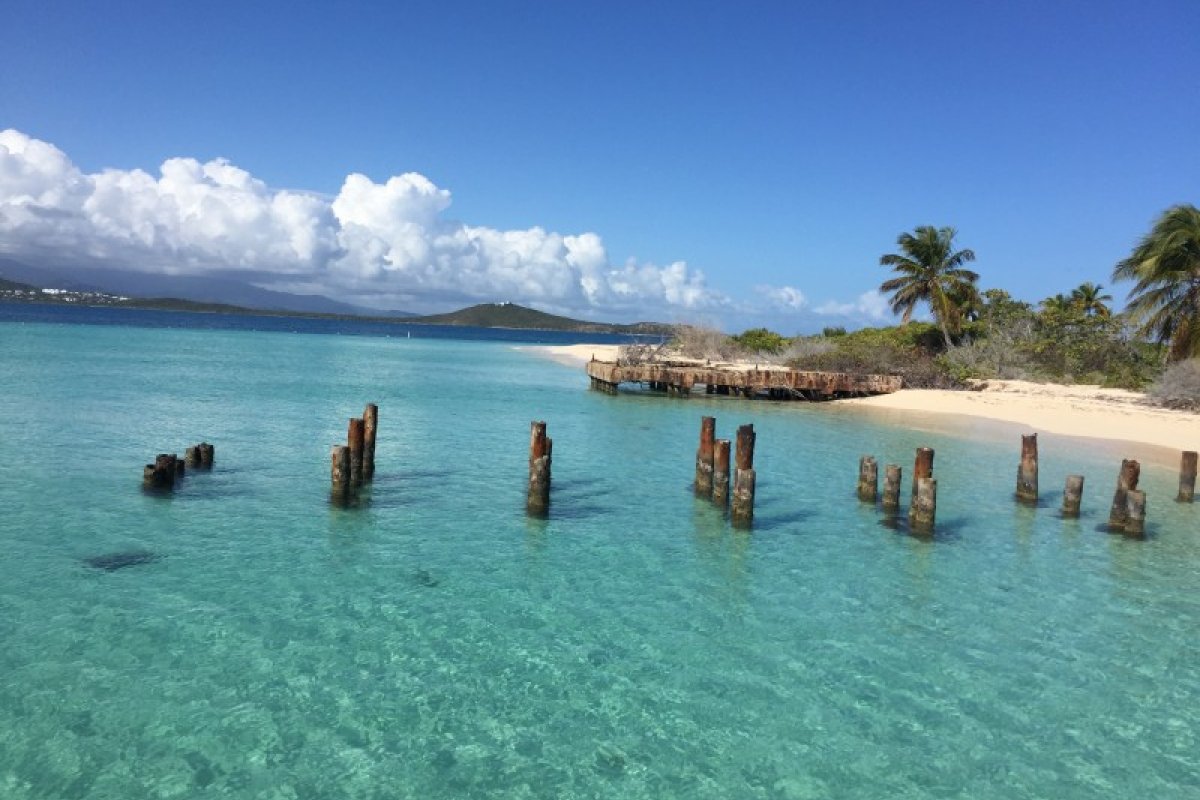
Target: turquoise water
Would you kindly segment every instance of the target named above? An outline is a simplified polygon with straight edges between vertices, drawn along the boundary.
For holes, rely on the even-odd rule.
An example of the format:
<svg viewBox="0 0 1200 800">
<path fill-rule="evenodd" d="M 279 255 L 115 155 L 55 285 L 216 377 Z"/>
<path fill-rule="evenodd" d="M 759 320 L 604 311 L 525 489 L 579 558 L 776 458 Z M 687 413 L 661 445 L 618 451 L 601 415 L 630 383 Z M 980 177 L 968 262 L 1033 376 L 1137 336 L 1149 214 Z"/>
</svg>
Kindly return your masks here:
<svg viewBox="0 0 1200 800">
<path fill-rule="evenodd" d="M 1042 472 L 1048 507 L 1032 511 L 1012 503 L 1018 442 L 983 442 L 883 425 L 849 409 L 694 397 L 690 401 L 588 392 L 585 375 L 502 344 L 255 332 L 0 323 L 0 548 L 0 798 L 821 798 L 1179 798 L 1200 796 L 1200 509 L 1175 505 L 1173 472 L 1147 466 L 1151 539 L 1134 542 L 1099 532 L 1117 470 L 1110 453 L 1080 447 L 1043 449 Z M 754 534 L 739 534 L 688 491 L 701 414 L 716 414 L 721 437 L 748 421 L 757 427 L 758 517 Z M 859 454 L 910 465 L 915 446 L 936 447 L 940 536 L 918 541 L 887 529 L 852 497 Z M 359 509 L 327 505 L 328 450 L 367 400 L 380 404 L 377 480 Z M 202 439 L 215 443 L 217 466 L 165 500 L 140 493 L 141 464 Z M 529 423 L 544 418 L 555 441 L 553 513 L 546 523 L 522 514 Z M 1088 475 L 1084 519 L 1064 522 L 1054 513 L 1065 473 Z M 109 573 L 86 567 L 81 558 L 135 548 L 162 554 L 162 560 Z"/>
</svg>

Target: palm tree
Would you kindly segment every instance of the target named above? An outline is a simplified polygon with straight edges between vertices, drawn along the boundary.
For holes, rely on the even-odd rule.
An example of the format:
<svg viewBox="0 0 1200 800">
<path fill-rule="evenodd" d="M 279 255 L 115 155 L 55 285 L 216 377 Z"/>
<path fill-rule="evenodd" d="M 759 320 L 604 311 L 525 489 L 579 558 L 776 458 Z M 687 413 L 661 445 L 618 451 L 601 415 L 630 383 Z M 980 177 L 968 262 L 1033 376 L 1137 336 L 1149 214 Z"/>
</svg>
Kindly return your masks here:
<svg viewBox="0 0 1200 800">
<path fill-rule="evenodd" d="M 1200 355 L 1200 208 L 1181 204 L 1166 210 L 1128 257 L 1117 264 L 1113 273 L 1113 280 L 1132 280 L 1136 283 L 1130 292 L 1127 310 L 1139 326 L 1139 333 L 1168 345 L 1168 359 L 1174 361 Z"/>
<path fill-rule="evenodd" d="M 1111 301 L 1113 296 L 1103 293 L 1103 286 L 1089 282 L 1085 282 L 1072 291 L 1070 299 L 1075 306 L 1087 316 L 1109 317 L 1111 311 L 1104 301 Z"/>
<path fill-rule="evenodd" d="M 952 345 L 951 330 L 958 330 L 962 316 L 960 303 L 976 296 L 975 284 L 979 277 L 977 273 L 964 268 L 964 264 L 975 260 L 975 254 L 969 249 L 955 251 L 952 243 L 957 231 L 951 227 L 918 226 L 912 233 L 904 232 L 896 239 L 901 252 L 881 256 L 880 265 L 892 267 L 900 275 L 881 284 L 881 291 L 892 294 L 890 301 L 893 313 L 902 314 L 902 325 L 909 323 L 917 303 L 927 302 L 941 328 L 947 348 Z"/>
<path fill-rule="evenodd" d="M 1041 301 L 1039 305 L 1044 311 L 1048 311 L 1065 313 L 1071 311 L 1077 307 L 1073 297 L 1069 297 L 1061 293 L 1046 298 Z"/>
</svg>

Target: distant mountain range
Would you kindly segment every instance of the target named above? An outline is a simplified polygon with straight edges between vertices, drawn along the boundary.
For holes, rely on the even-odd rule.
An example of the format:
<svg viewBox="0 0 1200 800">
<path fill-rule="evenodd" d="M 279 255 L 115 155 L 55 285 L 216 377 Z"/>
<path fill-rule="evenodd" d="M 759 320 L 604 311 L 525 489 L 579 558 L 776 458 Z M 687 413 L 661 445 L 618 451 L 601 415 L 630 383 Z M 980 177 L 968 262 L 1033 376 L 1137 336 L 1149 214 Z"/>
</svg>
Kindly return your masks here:
<svg viewBox="0 0 1200 800">
<path fill-rule="evenodd" d="M 14 280 L 30 273 L 27 268 L 15 276 L 9 266 L 17 262 L 0 260 L 0 302 L 17 302 L 119 307 L 202 313 L 358 319 L 381 322 L 598 333 L 669 335 L 673 329 L 671 325 L 649 322 L 622 324 L 594 322 L 559 316 L 510 303 L 493 303 L 481 304 L 443 314 L 419 316 L 403 312 L 380 312 L 341 303 L 319 296 L 301 296 L 258 290 L 275 302 L 269 307 L 251 306 L 174 297 L 137 297 L 98 288 L 94 285 L 65 280 L 52 287 Z M 310 310 L 295 308 L 296 304 L 307 304 L 336 310 Z M 295 301 L 291 308 L 280 304 L 279 297 Z M 44 280 L 45 272 L 33 271 Z"/>
</svg>

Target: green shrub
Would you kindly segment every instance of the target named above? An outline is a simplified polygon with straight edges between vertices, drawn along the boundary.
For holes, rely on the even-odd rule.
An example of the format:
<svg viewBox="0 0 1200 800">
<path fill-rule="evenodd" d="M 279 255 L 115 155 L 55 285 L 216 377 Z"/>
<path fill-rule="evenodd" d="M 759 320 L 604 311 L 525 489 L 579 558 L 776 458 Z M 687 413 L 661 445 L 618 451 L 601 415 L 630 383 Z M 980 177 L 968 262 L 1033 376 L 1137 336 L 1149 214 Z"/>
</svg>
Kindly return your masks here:
<svg viewBox="0 0 1200 800">
<path fill-rule="evenodd" d="M 755 353 L 777 354 L 783 350 L 788 340 L 781 335 L 765 328 L 755 328 L 747 330 L 740 334 L 730 337 L 733 342 L 748 352 Z"/>
</svg>

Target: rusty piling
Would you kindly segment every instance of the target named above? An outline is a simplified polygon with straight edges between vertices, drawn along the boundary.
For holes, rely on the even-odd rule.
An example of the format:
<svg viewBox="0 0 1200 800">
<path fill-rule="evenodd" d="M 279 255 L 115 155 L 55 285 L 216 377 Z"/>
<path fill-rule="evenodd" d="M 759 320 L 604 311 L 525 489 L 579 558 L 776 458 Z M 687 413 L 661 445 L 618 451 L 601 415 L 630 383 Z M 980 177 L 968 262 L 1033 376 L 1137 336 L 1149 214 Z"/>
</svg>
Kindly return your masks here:
<svg viewBox="0 0 1200 800">
<path fill-rule="evenodd" d="M 748 529 L 752 527 L 754 508 L 754 503 L 756 480 L 756 471 L 752 468 L 736 470 L 735 481 L 730 518 L 733 527 L 741 529 Z"/>
<path fill-rule="evenodd" d="M 550 501 L 552 442 L 546 435 L 546 422 L 534 420 L 531 424 L 529 459 L 529 473 L 527 497 L 527 512 L 530 516 L 543 517 L 548 515 Z"/>
<path fill-rule="evenodd" d="M 372 482 L 375 469 L 375 456 L 376 434 L 378 419 L 378 408 L 376 404 L 370 403 L 365 406 L 363 417 L 363 482 Z"/>
<path fill-rule="evenodd" d="M 730 476 L 730 441 L 726 439 L 719 439 L 714 441 L 714 454 L 712 494 L 712 501 L 723 508 L 727 506 L 729 502 Z"/>
<path fill-rule="evenodd" d="M 1136 490 L 1140 474 L 1140 465 L 1138 461 L 1130 459 L 1123 459 L 1119 474 L 1108 523 L 1110 528 L 1117 530 L 1123 530 L 1128 518 L 1127 502 L 1126 497 L 1128 491 Z"/>
<path fill-rule="evenodd" d="M 1062 515 L 1066 518 L 1075 518 L 1079 517 L 1084 484 L 1084 475 L 1069 475 L 1066 479 L 1063 498 Z"/>
<path fill-rule="evenodd" d="M 699 445 L 696 458 L 695 479 L 694 489 L 697 496 L 707 497 L 712 495 L 713 490 L 715 418 L 710 416 L 702 416 Z"/>
<path fill-rule="evenodd" d="M 1016 498 L 1023 503 L 1036 505 L 1038 498 L 1038 457 L 1037 434 L 1022 435 L 1021 456 L 1018 468 L 1016 488 Z"/>
<path fill-rule="evenodd" d="M 1128 536 L 1141 538 L 1145 535 L 1144 526 L 1146 507 L 1146 492 L 1135 489 L 1128 489 L 1125 494 L 1126 504 L 1126 520 L 1123 532 Z"/>
<path fill-rule="evenodd" d="M 1193 502 L 1197 472 L 1198 455 L 1196 451 L 1184 451 L 1182 454 L 1177 501 L 1189 503 Z"/>
<path fill-rule="evenodd" d="M 857 494 L 860 501 L 874 503 L 878 498 L 878 465 L 876 460 L 873 456 L 865 455 L 860 458 Z"/>
<path fill-rule="evenodd" d="M 201 457 L 199 445 L 193 445 L 185 449 L 185 461 L 187 466 L 194 469 L 201 467 Z"/>
<path fill-rule="evenodd" d="M 197 445 L 199 451 L 200 459 L 200 467 L 203 469 L 212 470 L 215 460 L 215 447 L 207 442 L 203 442 Z"/>
<path fill-rule="evenodd" d="M 927 447 L 921 447 L 916 450 L 914 465 L 914 471 L 912 483 L 912 498 L 911 503 L 915 504 L 918 491 L 919 481 L 924 478 L 931 478 L 932 474 L 934 457 L 934 450 Z"/>
<path fill-rule="evenodd" d="M 910 509 L 910 529 L 913 533 L 921 535 L 932 535 L 934 531 L 936 515 L 936 499 L 937 481 L 931 477 L 923 477 L 918 480 L 917 495 Z"/>
<path fill-rule="evenodd" d="M 351 418 L 348 425 L 347 442 L 350 455 L 350 483 L 355 487 L 362 486 L 363 480 L 364 422 L 362 418 Z"/>
<path fill-rule="evenodd" d="M 351 467 L 350 448 L 345 445 L 334 445 L 331 449 L 331 501 L 341 506 L 348 502 L 351 491 Z"/>
<path fill-rule="evenodd" d="M 891 464 L 885 467 L 885 472 L 882 505 L 883 511 L 893 516 L 898 513 L 900 505 L 900 494 L 902 478 L 902 471 L 900 466 Z"/>
</svg>

